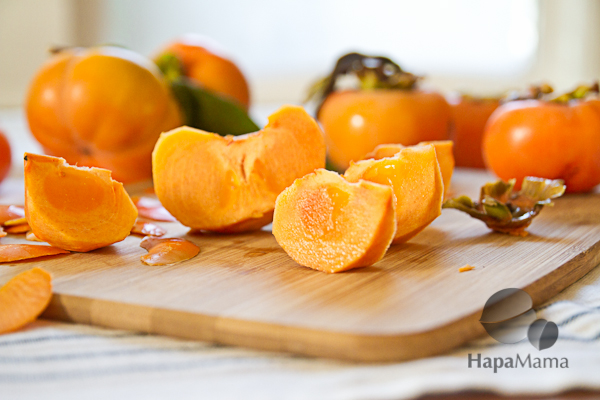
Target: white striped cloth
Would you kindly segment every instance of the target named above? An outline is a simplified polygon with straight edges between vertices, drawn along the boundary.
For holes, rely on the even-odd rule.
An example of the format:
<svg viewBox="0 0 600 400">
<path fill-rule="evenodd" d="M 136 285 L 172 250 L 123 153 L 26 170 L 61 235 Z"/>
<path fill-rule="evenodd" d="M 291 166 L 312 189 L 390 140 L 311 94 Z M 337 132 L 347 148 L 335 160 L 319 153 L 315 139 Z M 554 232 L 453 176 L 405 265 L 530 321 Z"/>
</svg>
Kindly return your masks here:
<svg viewBox="0 0 600 400">
<path fill-rule="evenodd" d="M 548 394 L 573 389 L 600 389 L 600 266 L 575 284 L 538 309 L 538 317 L 553 321 L 559 325 L 559 339 L 552 348 L 540 352 L 527 341 L 512 345 L 499 344 L 487 336 L 447 355 L 408 362 L 382 365 L 356 364 L 240 349 L 129 332 L 103 329 L 86 326 L 40 321 L 19 332 L 0 336 L 0 400 L 33 399 L 56 400 L 79 399 L 197 399 L 408 399 L 426 394 L 447 393 L 468 390 L 482 390 L 505 394 Z M 517 353 L 521 359 L 547 357 L 568 360 L 568 368 L 499 368 L 495 374 L 492 368 L 468 368 L 468 354 L 474 358 L 480 353 L 482 358 L 515 358 Z"/>
</svg>

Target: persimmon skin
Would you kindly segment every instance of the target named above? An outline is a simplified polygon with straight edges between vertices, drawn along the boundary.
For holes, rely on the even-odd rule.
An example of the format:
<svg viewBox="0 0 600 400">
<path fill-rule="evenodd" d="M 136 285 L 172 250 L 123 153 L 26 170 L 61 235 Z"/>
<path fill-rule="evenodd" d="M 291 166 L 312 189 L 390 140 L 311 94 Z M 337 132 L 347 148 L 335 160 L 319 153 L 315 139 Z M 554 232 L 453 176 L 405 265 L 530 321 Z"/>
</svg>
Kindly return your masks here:
<svg viewBox="0 0 600 400">
<path fill-rule="evenodd" d="M 408 146 L 424 141 L 445 140 L 449 138 L 450 106 L 440 93 L 418 90 L 375 89 L 371 90 L 333 92 L 327 97 L 319 111 L 318 118 L 323 127 L 330 160 L 337 169 L 344 170 L 348 167 L 351 161 L 359 161 L 379 144 L 397 143 Z"/>
<path fill-rule="evenodd" d="M 205 38 L 195 35 L 188 35 L 170 44 L 161 53 L 172 53 L 179 58 L 183 65 L 185 75 L 203 87 L 235 101 L 247 111 L 250 104 L 250 92 L 248 82 L 237 65 L 223 55 L 220 51 L 216 49 L 216 45 Z"/>
<path fill-rule="evenodd" d="M 531 100 L 511 102 L 499 107 L 493 114 L 487 124 L 484 136 L 483 147 L 486 164 L 497 176 L 504 180 L 515 178 L 519 189 L 522 180 L 527 176 L 532 176 L 550 179 L 564 179 L 568 192 L 588 192 L 600 183 L 600 100 L 577 101 L 567 105 Z"/>
<path fill-rule="evenodd" d="M 151 178 L 151 152 L 161 132 L 174 128 L 182 124 L 182 117 L 178 106 L 159 70 L 151 61 L 126 49 L 110 47 L 100 47 L 89 49 L 71 49 L 60 52 L 43 65 L 31 82 L 26 102 L 26 112 L 31 132 L 49 155 L 63 157 L 71 164 L 82 166 L 95 166 L 111 170 L 116 180 L 127 183 Z"/>
<path fill-rule="evenodd" d="M 451 138 L 454 143 L 454 157 L 457 166 L 472 168 L 486 168 L 482 149 L 482 142 L 486 124 L 489 118 L 499 105 L 499 100 L 495 99 L 486 99 L 470 98 L 462 96 L 456 101 L 451 101 L 452 117 L 452 121 Z"/>
<path fill-rule="evenodd" d="M 4 135 L 2 131 L 0 131 L 0 184 L 6 177 L 10 169 L 11 165 L 11 151 L 9 143 L 7 139 Z"/>
</svg>

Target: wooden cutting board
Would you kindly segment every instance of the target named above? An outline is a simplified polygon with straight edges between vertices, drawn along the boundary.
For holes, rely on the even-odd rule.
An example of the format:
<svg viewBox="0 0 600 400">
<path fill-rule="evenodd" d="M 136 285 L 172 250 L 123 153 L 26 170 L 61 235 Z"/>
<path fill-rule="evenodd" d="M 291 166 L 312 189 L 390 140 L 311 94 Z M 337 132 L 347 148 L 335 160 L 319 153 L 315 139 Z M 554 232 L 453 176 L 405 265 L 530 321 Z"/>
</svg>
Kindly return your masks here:
<svg viewBox="0 0 600 400">
<path fill-rule="evenodd" d="M 526 289 L 537 305 L 558 293 L 600 263 L 600 194 L 568 195 L 558 200 L 555 207 L 547 207 L 534 222 L 527 237 L 516 237 L 490 232 L 482 223 L 454 210 L 447 210 L 429 227 L 407 244 L 392 246 L 383 260 L 371 267 L 330 275 L 299 266 L 280 248 L 269 231 L 235 235 L 187 234 L 187 229 L 177 224 L 163 224 L 172 236 L 183 236 L 199 245 L 202 251 L 195 259 L 174 266 L 152 267 L 143 265 L 138 258 L 146 252 L 138 246 L 141 238 L 133 236 L 118 244 L 86 254 L 74 254 L 0 265 L 0 283 L 29 268 L 40 266 L 51 272 L 54 278 L 54 297 L 43 317 L 220 343 L 315 356 L 364 361 L 407 360 L 445 352 L 485 333 L 478 321 L 485 301 L 498 290 L 512 287 Z M 458 169 L 453 180 L 452 193 L 477 196 L 480 185 L 493 178 L 484 173 Z M 458 269 L 466 264 L 476 266 L 475 270 L 459 273 Z M 11 237 L 2 239 L 2 243 L 26 242 Z"/>
</svg>

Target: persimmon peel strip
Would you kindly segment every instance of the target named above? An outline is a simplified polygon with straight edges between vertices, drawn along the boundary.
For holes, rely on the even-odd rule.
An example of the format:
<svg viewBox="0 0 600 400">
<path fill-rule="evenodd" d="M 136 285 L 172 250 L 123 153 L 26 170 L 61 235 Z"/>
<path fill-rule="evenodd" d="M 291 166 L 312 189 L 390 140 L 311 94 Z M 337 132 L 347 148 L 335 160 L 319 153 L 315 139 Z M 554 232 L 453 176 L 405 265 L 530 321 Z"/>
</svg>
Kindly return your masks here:
<svg viewBox="0 0 600 400">
<path fill-rule="evenodd" d="M 151 237 L 147 237 L 140 243 L 140 247 L 148 250 L 148 254 L 141 257 L 142 264 L 151 265 L 166 265 L 173 264 L 188 260 L 194 257 L 200 252 L 200 248 L 191 242 L 187 240 L 179 238 L 163 238 L 165 239 Z"/>
<path fill-rule="evenodd" d="M 56 247 L 41 245 L 17 244 L 6 244 L 4 245 L 0 245 L 0 263 L 6 262 L 10 262 L 34 258 L 53 255 L 63 254 L 67 254 L 70 252 Z"/>
</svg>

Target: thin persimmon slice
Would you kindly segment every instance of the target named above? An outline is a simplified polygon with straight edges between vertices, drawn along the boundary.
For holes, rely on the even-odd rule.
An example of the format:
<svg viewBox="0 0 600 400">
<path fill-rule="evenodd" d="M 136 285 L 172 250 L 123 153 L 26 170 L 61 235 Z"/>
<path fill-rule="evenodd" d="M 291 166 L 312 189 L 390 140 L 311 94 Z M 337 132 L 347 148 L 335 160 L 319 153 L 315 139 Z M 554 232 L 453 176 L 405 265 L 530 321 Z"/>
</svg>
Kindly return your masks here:
<svg viewBox="0 0 600 400">
<path fill-rule="evenodd" d="M 5 230 L 7 233 L 16 234 L 20 234 L 25 233 L 31 230 L 30 226 L 26 222 L 23 224 L 6 227 Z"/>
<path fill-rule="evenodd" d="M 51 245 L 72 251 L 86 252 L 122 241 L 128 236 L 137 218 L 137 210 L 121 183 L 112 179 L 111 171 L 104 169 L 70 166 L 61 158 L 25 153 L 25 207 L 27 220 L 36 236 Z"/>
<path fill-rule="evenodd" d="M 52 296 L 52 279 L 50 274 L 41 268 L 33 268 L 33 269 L 20 273 L 7 282 L 4 286 L 0 287 L 0 334 L 14 331 L 33 321 L 47 308 Z"/>
<path fill-rule="evenodd" d="M 0 263 L 6 262 L 10 262 L 28 259 L 61 254 L 66 254 L 70 253 L 69 251 L 52 246 L 21 244 L 5 244 L 0 246 Z"/>
<path fill-rule="evenodd" d="M 167 222 L 177 222 L 176 218 L 171 215 L 162 205 L 159 200 L 154 198 L 142 196 L 143 197 L 132 197 L 132 201 L 133 201 L 138 211 L 140 217 L 156 221 Z"/>
<path fill-rule="evenodd" d="M 22 218 L 17 218 L 6 221 L 4 224 L 5 227 L 20 225 L 27 223 L 27 221 L 25 217 L 20 217 Z"/>
<path fill-rule="evenodd" d="M 0 225 L 4 225 L 8 221 L 14 220 L 16 219 L 25 217 L 25 212 L 23 207 L 12 205 L 0 205 Z"/>
<path fill-rule="evenodd" d="M 7 234 L 1 226 L 0 229 L 0 238 L 7 236 Z"/>
<path fill-rule="evenodd" d="M 140 243 L 140 247 L 148 250 L 148 254 L 142 256 L 141 259 L 142 263 L 149 265 L 156 266 L 173 264 L 188 260 L 194 257 L 200 252 L 200 248 L 191 242 L 187 240 L 179 238 L 161 238 L 147 237 Z"/>
<path fill-rule="evenodd" d="M 134 225 L 131 231 L 131 233 L 147 236 L 159 237 L 165 235 L 167 231 L 161 227 L 157 225 L 150 222 L 138 220 Z"/>
</svg>

